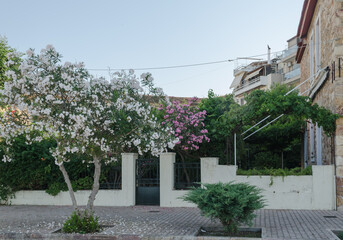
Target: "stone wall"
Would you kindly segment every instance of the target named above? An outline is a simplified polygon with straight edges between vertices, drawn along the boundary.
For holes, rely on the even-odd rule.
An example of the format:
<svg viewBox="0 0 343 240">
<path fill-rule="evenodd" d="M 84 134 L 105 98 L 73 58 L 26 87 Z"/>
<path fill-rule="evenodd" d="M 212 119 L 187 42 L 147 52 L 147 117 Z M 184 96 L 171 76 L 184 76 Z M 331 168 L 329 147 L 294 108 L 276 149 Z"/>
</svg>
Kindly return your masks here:
<svg viewBox="0 0 343 240">
<path fill-rule="evenodd" d="M 339 77 L 338 64 L 338 58 L 343 57 L 343 4 L 341 0 L 318 0 L 316 7 L 308 33 L 306 39 L 307 46 L 301 61 L 301 83 L 310 77 L 310 49 L 309 44 L 311 36 L 315 37 L 315 25 L 319 15 L 320 17 L 321 55 L 321 69 L 327 66 L 331 67 L 328 79 L 324 82 L 323 86 L 317 91 L 313 98 L 314 103 L 324 107 L 335 113 L 343 114 L 343 78 Z M 336 163 L 337 207 L 343 206 L 343 139 L 343 119 L 341 118 L 336 121 L 337 127 L 334 137 L 332 138 L 322 133 L 322 148 L 323 164 L 331 164 Z M 310 80 L 300 88 L 300 92 L 305 92 L 311 87 Z M 334 81 L 332 78 L 332 70 L 331 66 L 334 61 L 336 62 L 336 72 Z M 320 79 L 317 75 L 312 84 L 314 85 Z M 314 51 L 315 49 L 315 44 L 318 44 L 314 38 Z M 308 147 L 311 143 L 308 141 Z"/>
</svg>

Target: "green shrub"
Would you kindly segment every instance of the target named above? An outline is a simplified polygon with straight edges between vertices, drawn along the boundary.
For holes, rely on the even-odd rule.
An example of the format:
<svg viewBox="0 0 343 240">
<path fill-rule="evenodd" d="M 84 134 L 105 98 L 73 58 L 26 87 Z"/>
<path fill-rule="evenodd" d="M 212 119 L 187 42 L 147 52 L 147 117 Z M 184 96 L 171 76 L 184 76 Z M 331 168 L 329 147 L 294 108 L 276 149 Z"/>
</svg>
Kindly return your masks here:
<svg viewBox="0 0 343 240">
<path fill-rule="evenodd" d="M 237 232 L 239 224 L 243 224 L 252 225 L 252 221 L 255 217 L 254 211 L 263 207 L 264 207 L 264 201 L 261 194 L 261 189 L 258 188 L 245 183 L 234 183 L 230 182 L 230 183 L 203 184 L 204 188 L 194 188 L 185 195 L 182 199 L 196 204 L 201 211 L 203 215 L 212 219 L 218 219 L 229 232 Z"/>
<path fill-rule="evenodd" d="M 281 167 L 281 163 L 280 154 L 278 154 L 271 152 L 261 152 L 254 154 L 253 159 L 253 160 L 250 167 L 253 167 L 261 169 L 266 168 L 276 168 Z"/>
<path fill-rule="evenodd" d="M 35 142 L 30 145 L 26 144 L 26 139 L 23 135 L 16 138 L 14 143 L 10 150 L 13 154 L 13 160 L 10 162 L 2 162 L 4 143 L 0 141 L 0 199 L 1 203 L 6 203 L 12 197 L 16 191 L 23 190 L 46 190 L 47 193 L 55 196 L 61 191 L 67 191 L 68 189 L 65 183 L 63 176 L 49 150 L 57 145 L 53 139 L 44 139 L 40 142 Z M 69 157 L 71 162 L 65 163 L 65 167 L 69 175 L 74 191 L 81 190 L 87 190 L 92 189 L 94 169 L 92 165 L 88 166 L 82 163 L 83 160 L 90 160 L 88 156 L 80 154 L 71 154 Z M 118 166 L 119 162 L 115 162 L 103 167 L 99 183 L 106 182 L 106 175 L 113 167 Z M 36 135 L 33 132 L 31 139 Z"/>
<path fill-rule="evenodd" d="M 271 168 L 259 169 L 248 169 L 250 170 L 237 169 L 237 175 L 245 175 L 249 176 L 256 175 L 263 176 L 261 175 L 276 176 L 284 176 L 282 177 L 293 175 L 297 176 L 304 175 L 312 175 L 312 168 L 313 167 L 309 166 L 304 169 L 299 168 L 287 169 L 288 168 L 282 169 L 275 169 Z"/>
<path fill-rule="evenodd" d="M 66 183 L 56 182 L 49 184 L 48 189 L 45 190 L 46 192 L 47 193 L 53 196 L 59 195 L 57 194 L 61 191 L 67 191 L 68 189 Z"/>
<path fill-rule="evenodd" d="M 3 204 L 9 204 L 10 202 L 10 198 L 11 200 L 14 196 L 14 192 L 13 191 L 10 187 L 2 185 L 1 183 L 0 186 L 0 205 Z"/>
<path fill-rule="evenodd" d="M 79 233 L 83 234 L 88 233 L 92 233 L 99 232 L 100 230 L 100 226 L 98 221 L 98 217 L 94 217 L 93 213 L 89 213 L 86 211 L 74 211 L 64 224 L 63 229 L 62 227 L 62 232 L 67 233 Z"/>
</svg>

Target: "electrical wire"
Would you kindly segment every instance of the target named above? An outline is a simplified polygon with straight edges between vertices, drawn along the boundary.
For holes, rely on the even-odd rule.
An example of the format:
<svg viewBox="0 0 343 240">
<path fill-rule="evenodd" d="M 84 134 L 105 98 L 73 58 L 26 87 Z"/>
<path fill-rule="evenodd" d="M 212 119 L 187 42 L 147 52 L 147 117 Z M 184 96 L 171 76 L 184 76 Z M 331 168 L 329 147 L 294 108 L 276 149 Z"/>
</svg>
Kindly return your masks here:
<svg viewBox="0 0 343 240">
<path fill-rule="evenodd" d="M 126 68 L 121 69 L 117 68 L 115 69 L 111 68 L 105 69 L 88 69 L 86 70 L 95 71 L 111 71 L 130 70 L 142 71 L 149 70 L 157 70 L 168 69 L 179 68 L 194 67 L 199 66 L 216 64 L 230 62 L 235 60 L 232 59 L 227 59 L 229 60 L 224 60 L 211 62 L 199 63 L 182 65 L 168 66 L 156 67 L 138 68 Z"/>
<path fill-rule="evenodd" d="M 284 50 L 276 51 L 274 52 L 261 54 L 244 57 L 238 57 L 231 59 L 207 62 L 190 64 L 181 65 L 165 66 L 152 67 L 138 68 L 110 68 L 112 67 L 106 68 L 90 68 L 86 70 L 93 71 L 110 71 L 108 72 L 114 71 L 118 71 L 125 70 L 123 71 L 134 70 L 138 71 L 153 70 L 176 69 L 177 68 L 195 67 L 200 66 L 217 64 L 231 62 L 244 59 L 254 58 L 269 55 L 267 54 L 275 55 L 283 52 L 287 50 L 288 49 Z M 336 39 L 330 39 L 326 41 L 321 42 L 320 44 L 336 41 L 339 38 L 334 38 Z M 304 46 L 298 47 L 298 49 L 305 48 L 308 46 L 306 45 L 302 45 Z M 318 43 L 314 43 L 315 46 Z"/>
</svg>

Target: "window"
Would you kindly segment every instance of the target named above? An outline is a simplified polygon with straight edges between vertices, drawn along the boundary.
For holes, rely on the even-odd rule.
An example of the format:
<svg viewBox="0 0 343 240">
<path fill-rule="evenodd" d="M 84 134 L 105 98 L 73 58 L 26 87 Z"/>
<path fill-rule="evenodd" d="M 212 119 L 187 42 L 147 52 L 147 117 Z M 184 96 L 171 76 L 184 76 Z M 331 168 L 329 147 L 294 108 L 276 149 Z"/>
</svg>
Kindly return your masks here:
<svg viewBox="0 0 343 240">
<path fill-rule="evenodd" d="M 315 73 L 317 73 L 321 68 L 321 40 L 320 23 L 320 17 L 318 17 L 316 21 L 315 30 Z"/>
</svg>

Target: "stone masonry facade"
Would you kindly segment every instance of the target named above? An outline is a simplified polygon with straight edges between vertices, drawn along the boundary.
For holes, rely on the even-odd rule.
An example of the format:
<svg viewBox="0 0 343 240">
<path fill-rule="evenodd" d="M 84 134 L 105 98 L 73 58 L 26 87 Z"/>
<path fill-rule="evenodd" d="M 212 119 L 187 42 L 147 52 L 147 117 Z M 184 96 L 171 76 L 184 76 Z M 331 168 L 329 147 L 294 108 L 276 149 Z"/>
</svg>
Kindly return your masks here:
<svg viewBox="0 0 343 240">
<path fill-rule="evenodd" d="M 316 44 L 320 46 L 320 68 L 318 65 L 317 69 L 322 69 L 326 67 L 330 68 L 325 81 L 320 73 L 314 75 L 313 80 L 308 81 L 301 86 L 300 92 L 304 92 L 308 91 L 306 95 L 311 93 L 311 87 L 315 86 L 318 81 L 323 82 L 320 88 L 312 94 L 313 102 L 328 109 L 334 113 L 343 114 L 343 69 L 339 73 L 338 61 L 341 57 L 341 65 L 343 65 L 343 0 L 318 0 L 315 6 L 315 8 L 307 34 L 304 40 L 306 48 L 301 59 L 301 82 L 305 81 L 311 77 L 310 71 L 310 61 L 316 62 L 316 55 L 313 51 L 311 55 L 310 43 L 312 37 L 314 52 L 316 49 Z M 336 164 L 336 187 L 337 205 L 338 209 L 343 208 L 343 119 L 341 116 L 336 123 L 337 127 L 334 136 L 328 136 L 322 131 L 321 135 L 322 143 L 322 164 Z M 320 33 L 320 41 L 314 37 L 318 36 L 315 32 L 319 27 L 315 25 L 319 23 Z M 307 134 L 307 146 L 310 146 L 310 134 Z M 307 156 L 311 156 L 310 147 L 304 150 L 307 151 Z M 335 63 L 335 76 L 332 77 L 334 61 Z M 307 132 L 310 132 L 311 124 L 307 124 Z M 315 128 L 313 136 L 316 136 Z"/>
</svg>

